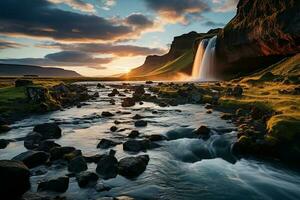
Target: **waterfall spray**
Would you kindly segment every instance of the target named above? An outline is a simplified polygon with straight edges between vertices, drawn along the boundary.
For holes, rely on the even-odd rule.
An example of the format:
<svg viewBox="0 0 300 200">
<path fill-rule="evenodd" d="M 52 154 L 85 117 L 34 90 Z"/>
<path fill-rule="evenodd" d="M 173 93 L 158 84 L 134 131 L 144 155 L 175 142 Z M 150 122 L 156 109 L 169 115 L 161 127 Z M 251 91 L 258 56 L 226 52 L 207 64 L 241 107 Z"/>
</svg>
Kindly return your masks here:
<svg viewBox="0 0 300 200">
<path fill-rule="evenodd" d="M 216 67 L 215 48 L 216 44 L 217 36 L 214 37 L 210 39 L 203 39 L 199 45 L 198 48 L 193 67 L 193 71 L 192 74 L 193 80 L 198 81 L 212 81 L 217 80 L 216 77 Z"/>
</svg>

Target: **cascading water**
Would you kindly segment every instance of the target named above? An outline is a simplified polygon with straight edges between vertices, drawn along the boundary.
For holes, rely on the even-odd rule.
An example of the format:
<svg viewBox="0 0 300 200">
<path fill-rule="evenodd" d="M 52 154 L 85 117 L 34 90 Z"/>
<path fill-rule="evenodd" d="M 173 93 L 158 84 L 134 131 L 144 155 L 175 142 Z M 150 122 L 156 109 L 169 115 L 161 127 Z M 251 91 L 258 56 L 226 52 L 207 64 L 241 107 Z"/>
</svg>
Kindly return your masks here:
<svg viewBox="0 0 300 200">
<path fill-rule="evenodd" d="M 208 39 L 203 39 L 199 45 L 198 48 L 193 67 L 193 71 L 192 74 L 193 80 L 198 81 L 213 81 L 217 80 L 216 75 L 216 62 L 215 51 L 217 36 L 212 37 L 214 38 Z"/>
</svg>

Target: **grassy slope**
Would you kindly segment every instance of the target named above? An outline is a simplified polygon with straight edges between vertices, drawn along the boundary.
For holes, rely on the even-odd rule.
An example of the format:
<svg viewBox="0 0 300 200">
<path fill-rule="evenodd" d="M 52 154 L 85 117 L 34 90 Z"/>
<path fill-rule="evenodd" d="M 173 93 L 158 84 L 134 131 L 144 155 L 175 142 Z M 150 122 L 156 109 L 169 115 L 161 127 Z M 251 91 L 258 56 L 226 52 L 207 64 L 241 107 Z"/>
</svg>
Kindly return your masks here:
<svg viewBox="0 0 300 200">
<path fill-rule="evenodd" d="M 240 99 L 236 99 L 232 98 L 224 97 L 222 99 L 224 105 L 248 105 L 253 104 L 258 105 L 258 104 L 271 109 L 281 114 L 279 114 L 274 116 L 268 121 L 267 125 L 268 131 L 270 135 L 280 139 L 282 138 L 294 140 L 296 134 L 300 134 L 300 99 L 299 95 L 295 95 L 281 94 L 278 93 L 279 90 L 291 90 L 298 86 L 294 84 L 285 84 L 281 82 L 265 81 L 260 81 L 261 77 L 267 72 L 271 72 L 276 75 L 293 76 L 300 76 L 300 53 L 292 57 L 275 64 L 264 70 L 243 78 L 238 83 L 245 86 L 244 97 Z M 252 84 L 252 80 L 259 81 L 255 84 Z"/>
<path fill-rule="evenodd" d="M 175 75 L 182 70 L 192 65 L 194 56 L 192 50 L 189 50 L 181 56 L 175 60 L 166 64 L 155 70 L 143 75 L 135 77 L 133 78 L 142 79 L 155 78 L 155 77 L 159 78 L 160 77 L 166 77 L 170 76 L 170 77 Z"/>
<path fill-rule="evenodd" d="M 21 115 L 27 115 L 32 112 L 36 110 L 37 110 L 39 105 L 30 103 L 26 101 L 25 88 L 26 87 L 14 87 L 13 81 L 10 79 L 2 79 L 0 82 L 2 83 L 0 86 L 0 112 L 2 116 L 11 116 L 16 114 Z M 58 84 L 62 81 L 56 80 L 44 80 L 41 79 L 34 81 L 34 86 L 41 86 L 47 88 Z"/>
</svg>

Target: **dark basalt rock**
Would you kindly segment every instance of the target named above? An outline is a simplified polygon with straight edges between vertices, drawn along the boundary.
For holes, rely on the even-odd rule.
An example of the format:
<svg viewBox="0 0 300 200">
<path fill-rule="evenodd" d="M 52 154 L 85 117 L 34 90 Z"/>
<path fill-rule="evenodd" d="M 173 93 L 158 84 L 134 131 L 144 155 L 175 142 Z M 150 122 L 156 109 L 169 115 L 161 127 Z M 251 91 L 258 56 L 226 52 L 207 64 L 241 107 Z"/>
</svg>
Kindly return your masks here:
<svg viewBox="0 0 300 200">
<path fill-rule="evenodd" d="M 62 131 L 59 126 L 55 123 L 46 123 L 44 124 L 36 125 L 33 130 L 35 132 L 40 133 L 44 140 L 45 139 L 57 139 L 61 137 L 62 136 L 61 133 Z"/>
<path fill-rule="evenodd" d="M 206 126 L 201 126 L 195 131 L 195 135 L 196 134 L 205 139 L 207 139 L 209 136 L 211 129 Z"/>
<path fill-rule="evenodd" d="M 75 150 L 70 153 L 65 154 L 63 155 L 63 159 L 68 160 L 66 161 L 70 161 L 79 156 L 82 156 L 82 151 L 80 150 Z"/>
<path fill-rule="evenodd" d="M 103 149 L 107 149 L 115 146 L 119 144 L 121 143 L 119 143 L 111 140 L 105 139 L 101 139 L 101 140 L 97 146 L 97 148 Z"/>
<path fill-rule="evenodd" d="M 112 126 L 110 129 L 111 132 L 115 132 L 119 129 L 115 126 Z"/>
<path fill-rule="evenodd" d="M 147 136 L 147 138 L 151 141 L 160 141 L 167 140 L 167 137 L 163 136 L 165 135 L 154 134 L 152 135 Z"/>
<path fill-rule="evenodd" d="M 23 162 L 28 168 L 33 168 L 37 166 L 45 164 L 48 160 L 50 156 L 49 154 L 41 151 L 26 151 L 28 152 L 24 152 L 18 155 L 13 158 L 12 159 L 12 160 L 19 161 Z"/>
<path fill-rule="evenodd" d="M 51 140 L 43 140 L 45 141 L 41 141 L 38 147 L 38 150 L 41 151 L 49 152 L 52 148 L 59 147 L 60 147 L 60 145 Z"/>
<path fill-rule="evenodd" d="M 8 145 L 10 142 L 9 140 L 4 139 L 0 139 L 0 149 L 5 149 Z"/>
<path fill-rule="evenodd" d="M 88 163 L 98 163 L 100 159 L 101 159 L 103 155 L 99 154 L 95 154 L 97 155 L 89 156 L 84 156 L 85 161 Z"/>
<path fill-rule="evenodd" d="M 139 136 L 140 134 L 140 132 L 136 130 L 134 130 L 130 132 L 128 136 L 130 138 L 135 138 Z"/>
<path fill-rule="evenodd" d="M 11 130 L 11 128 L 7 125 L 4 124 L 0 125 L 0 134 L 3 133 L 5 133 Z"/>
<path fill-rule="evenodd" d="M 0 192 L 1 198 L 5 199 L 19 199 L 26 191 L 30 189 L 30 172 L 28 168 L 21 162 L 17 161 L 5 160 L 0 160 Z"/>
<path fill-rule="evenodd" d="M 70 161 L 68 167 L 68 171 L 75 173 L 78 173 L 84 171 L 88 169 L 87 164 L 85 160 L 82 156 L 79 156 L 75 158 Z"/>
<path fill-rule="evenodd" d="M 96 171 L 99 176 L 104 179 L 107 179 L 114 178 L 117 176 L 118 166 L 118 162 L 116 158 L 112 155 L 103 155 L 100 159 L 97 165 Z"/>
<path fill-rule="evenodd" d="M 136 115 L 132 117 L 132 119 L 139 120 L 144 118 L 144 117 L 138 114 L 136 114 Z"/>
<path fill-rule="evenodd" d="M 76 150 L 74 147 L 55 147 L 50 150 L 51 160 L 53 160 L 62 159 L 64 155 L 72 152 Z"/>
<path fill-rule="evenodd" d="M 103 117 L 111 117 L 115 115 L 109 112 L 103 111 L 101 115 Z"/>
<path fill-rule="evenodd" d="M 134 106 L 136 102 L 135 101 L 133 98 L 127 97 L 128 98 L 124 98 L 121 105 L 123 107 L 130 107 Z"/>
<path fill-rule="evenodd" d="M 146 123 L 148 122 L 143 120 L 139 120 L 135 122 L 135 126 L 138 127 L 146 127 L 148 123 Z"/>
<path fill-rule="evenodd" d="M 144 172 L 149 161 L 149 156 L 147 155 L 140 155 L 142 156 L 132 157 L 128 157 L 124 158 L 119 161 L 118 169 L 118 173 L 123 176 L 129 178 L 134 178 L 138 176 Z"/>
<path fill-rule="evenodd" d="M 50 191 L 62 193 L 66 192 L 69 186 L 69 177 L 65 176 L 64 177 L 60 177 L 56 179 L 48 180 L 50 181 L 41 182 L 38 186 L 38 191 Z"/>
<path fill-rule="evenodd" d="M 229 120 L 233 118 L 233 115 L 229 113 L 223 113 L 220 118 L 224 120 Z"/>
<path fill-rule="evenodd" d="M 85 171 L 87 172 L 82 172 L 76 175 L 76 179 L 78 183 L 79 187 L 83 188 L 86 187 L 92 186 L 96 184 L 98 179 L 99 179 L 98 175 L 92 172 L 89 172 Z"/>
<path fill-rule="evenodd" d="M 145 151 L 150 148 L 150 143 L 152 143 L 148 140 L 147 139 L 143 140 L 129 140 L 124 143 L 123 144 L 123 150 L 127 151 L 136 152 Z"/>
</svg>

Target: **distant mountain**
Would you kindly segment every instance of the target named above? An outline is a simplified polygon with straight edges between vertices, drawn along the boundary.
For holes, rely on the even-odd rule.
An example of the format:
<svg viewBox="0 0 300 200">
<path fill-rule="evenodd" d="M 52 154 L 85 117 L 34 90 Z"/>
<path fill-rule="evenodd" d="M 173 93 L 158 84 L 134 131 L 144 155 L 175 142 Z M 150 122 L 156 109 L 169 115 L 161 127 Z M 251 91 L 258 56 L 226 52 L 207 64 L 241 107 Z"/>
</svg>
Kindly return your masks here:
<svg viewBox="0 0 300 200">
<path fill-rule="evenodd" d="M 66 70 L 58 68 L 52 68 L 54 67 L 49 68 L 44 67 L 27 65 L 7 64 L 1 64 L 0 62 L 0 76 L 16 76 L 33 75 L 37 75 L 41 77 L 81 77 L 81 75 L 74 71 L 70 70 Z"/>
</svg>

